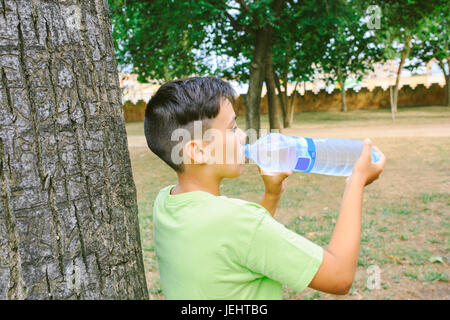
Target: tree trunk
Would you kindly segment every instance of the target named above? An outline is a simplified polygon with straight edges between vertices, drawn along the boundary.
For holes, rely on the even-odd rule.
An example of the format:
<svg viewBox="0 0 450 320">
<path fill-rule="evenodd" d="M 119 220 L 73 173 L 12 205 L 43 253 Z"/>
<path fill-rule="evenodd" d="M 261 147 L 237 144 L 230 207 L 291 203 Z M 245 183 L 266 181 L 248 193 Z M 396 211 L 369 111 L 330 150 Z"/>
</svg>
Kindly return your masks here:
<svg viewBox="0 0 450 320">
<path fill-rule="evenodd" d="M 265 29 L 262 29 L 257 32 L 255 39 L 255 45 L 253 53 L 253 59 L 250 65 L 250 72 L 248 92 L 245 98 L 246 124 L 246 129 L 255 129 L 257 137 L 259 137 L 260 123 L 260 107 L 262 87 L 265 76 L 265 61 L 268 48 L 270 48 L 270 32 Z"/>
<path fill-rule="evenodd" d="M 345 80 L 346 80 L 342 75 L 340 70 L 338 69 L 337 73 L 338 77 L 339 84 L 341 88 L 341 101 L 342 99 L 341 106 L 341 111 L 343 112 L 347 112 L 346 96 L 345 87 Z"/>
<path fill-rule="evenodd" d="M 450 105 L 450 88 L 449 84 L 450 80 L 450 69 L 448 73 L 446 69 L 445 70 L 444 62 L 441 60 L 437 60 L 439 61 L 439 65 L 444 74 L 446 86 L 446 100 L 445 104 L 448 108 Z M 450 61 L 449 62 L 450 64 Z"/>
<path fill-rule="evenodd" d="M 398 99 L 399 83 L 402 69 L 407 57 L 409 56 L 410 48 L 411 37 L 407 36 L 406 38 L 405 45 L 402 51 L 400 63 L 397 71 L 396 80 L 391 98 L 391 108 L 392 118 L 394 122 L 395 120 L 395 113 L 396 115 L 398 105 L 397 104 Z"/>
<path fill-rule="evenodd" d="M 271 50 L 272 40 L 273 28 L 269 23 L 266 26 L 256 31 L 255 32 L 255 44 L 252 57 L 252 60 L 250 64 L 249 87 L 245 100 L 246 120 L 246 129 L 255 129 L 257 137 L 259 137 L 260 123 L 260 106 L 262 86 L 265 76 L 265 61 L 267 53 Z M 274 0 L 272 3 L 272 8 L 276 17 L 279 17 L 281 11 L 286 0 Z M 251 138 L 248 134 L 247 141 Z"/>
<path fill-rule="evenodd" d="M 282 92 L 279 78 L 275 71 L 273 72 L 275 84 L 278 92 L 278 96 L 281 110 L 282 111 L 283 127 L 286 128 L 287 110 L 286 102 L 285 101 L 284 92 Z"/>
<path fill-rule="evenodd" d="M 294 88 L 294 91 L 292 92 L 289 104 L 287 115 L 287 127 L 291 127 L 293 123 L 294 111 L 294 106 L 295 96 L 297 91 L 296 91 L 298 83 L 299 82 L 297 82 Z M 287 92 L 287 87 L 286 90 Z"/>
<path fill-rule="evenodd" d="M 341 101 L 342 99 L 341 110 L 343 112 L 347 112 L 346 96 L 345 87 L 345 83 L 341 84 L 342 89 L 341 94 Z"/>
<path fill-rule="evenodd" d="M 446 76 L 445 74 L 446 86 L 446 106 L 449 107 L 450 107 L 450 88 L 449 84 L 450 80 L 450 76 L 448 73 Z"/>
<path fill-rule="evenodd" d="M 389 86 L 390 93 L 390 97 L 391 111 L 392 121 L 395 122 L 395 118 L 394 107 L 393 108 L 394 104 L 394 101 L 393 86 Z"/>
<path fill-rule="evenodd" d="M 275 82 L 273 74 L 272 61 L 272 55 L 269 51 L 266 58 L 265 73 L 265 81 L 267 90 L 268 104 L 268 110 L 270 130 L 274 129 L 281 130 L 281 125 L 279 115 L 276 102 Z"/>
<path fill-rule="evenodd" d="M 290 125 L 289 118 L 289 99 L 287 91 L 287 89 L 285 86 L 284 90 L 281 95 L 282 95 L 283 104 L 285 105 L 286 111 L 286 115 L 283 121 L 284 122 L 283 124 L 284 128 L 289 128 L 291 124 Z"/>
<path fill-rule="evenodd" d="M 133 181 L 121 103 L 117 68 L 113 48 L 111 28 L 106 0 L 68 2 L 68 1 L 2 0 L 0 4 L 0 81 L 0 299 L 148 299 L 140 241 L 135 186 Z"/>
</svg>

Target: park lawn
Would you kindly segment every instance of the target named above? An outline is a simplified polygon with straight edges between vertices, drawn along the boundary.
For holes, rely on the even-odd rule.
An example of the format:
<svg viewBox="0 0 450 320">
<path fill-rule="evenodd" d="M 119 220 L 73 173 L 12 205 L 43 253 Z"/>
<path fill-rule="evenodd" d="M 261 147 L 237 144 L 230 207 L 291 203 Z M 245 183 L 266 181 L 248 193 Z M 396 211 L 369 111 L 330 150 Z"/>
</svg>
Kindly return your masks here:
<svg viewBox="0 0 450 320">
<path fill-rule="evenodd" d="M 392 123 L 392 119 L 390 111 L 386 109 L 374 109 L 372 110 L 356 110 L 345 113 L 336 111 L 332 112 L 304 112 L 294 114 L 294 124 L 301 125 L 305 124 L 309 127 L 313 128 L 328 127 L 341 127 L 349 124 L 368 125 L 366 124 L 377 125 L 388 125 Z M 433 106 L 431 107 L 411 107 L 399 108 L 396 117 L 396 124 L 426 124 L 438 122 L 444 117 L 448 120 L 449 112 L 445 107 Z M 127 132 L 129 136 L 137 136 L 144 135 L 143 122 L 126 123 Z M 261 116 L 261 126 L 268 129 L 268 117 L 266 113 Z M 237 123 L 241 128 L 245 128 L 245 116 L 241 115 L 237 117 Z"/>
<path fill-rule="evenodd" d="M 450 109 L 443 107 L 399 108 L 395 124 L 392 124 L 390 110 L 359 110 L 346 113 L 335 112 L 299 113 L 295 115 L 293 128 L 287 129 L 284 133 L 298 135 L 306 131 L 310 137 L 326 133 L 339 132 L 340 137 L 364 138 L 368 134 L 378 133 L 372 140 L 386 155 L 387 163 L 380 179 L 367 187 L 364 193 L 362 230 L 360 252 L 356 276 L 349 295 L 339 296 L 322 293 L 308 288 L 299 294 L 286 287 L 283 291 L 284 299 L 450 299 L 449 273 L 450 231 Z M 331 237 L 338 213 L 345 185 L 345 178 L 310 174 L 297 173 L 288 178 L 288 186 L 280 202 L 275 218 L 291 229 L 320 245 L 326 247 Z M 152 204 L 159 190 L 168 185 L 177 183 L 176 174 L 144 146 L 130 147 L 133 175 L 137 190 L 140 226 L 145 268 L 151 299 L 162 299 L 158 268 L 152 238 Z M 224 180 L 221 189 L 223 195 L 258 202 L 263 194 L 264 187 L 255 165 L 246 165 L 241 178 Z M 143 122 L 126 124 L 129 138 L 143 136 Z M 368 281 L 376 276 L 377 269 L 380 273 L 379 288 L 373 288 Z M 245 128 L 245 117 L 238 117 L 238 125 Z M 262 127 L 267 129 L 267 115 L 262 115 Z M 396 131 L 387 131 L 392 126 Z M 426 128 L 426 137 L 422 134 Z"/>
</svg>

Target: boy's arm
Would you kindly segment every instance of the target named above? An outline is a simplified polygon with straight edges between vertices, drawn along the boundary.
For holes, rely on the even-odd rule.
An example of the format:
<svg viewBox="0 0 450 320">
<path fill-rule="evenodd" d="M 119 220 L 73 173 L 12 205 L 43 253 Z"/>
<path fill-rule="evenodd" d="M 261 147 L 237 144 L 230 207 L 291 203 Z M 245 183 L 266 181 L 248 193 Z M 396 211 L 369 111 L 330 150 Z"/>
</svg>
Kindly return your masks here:
<svg viewBox="0 0 450 320">
<path fill-rule="evenodd" d="M 371 162 L 371 143 L 369 139 L 364 142 L 364 149 L 354 168 L 352 175 L 348 178 L 337 221 L 328 249 L 324 249 L 324 254 L 322 263 L 314 278 L 308 286 L 314 289 L 335 294 L 346 294 L 350 290 L 354 277 L 357 265 L 360 244 L 361 220 L 363 190 L 365 186 L 376 180 L 384 168 L 385 160 L 384 154 L 375 146 L 373 148 L 380 156 L 380 160 L 375 164 Z"/>
<path fill-rule="evenodd" d="M 291 175 L 292 175 L 292 171 L 283 172 L 275 174 L 265 174 L 258 166 L 258 169 L 265 185 L 265 193 L 262 199 L 259 204 L 265 208 L 272 216 L 274 215 L 282 194 L 286 187 L 286 178 Z"/>
<path fill-rule="evenodd" d="M 265 208 L 273 217 L 274 215 L 280 199 L 281 198 L 281 194 L 271 194 L 266 192 L 263 197 L 259 204 Z"/>
</svg>

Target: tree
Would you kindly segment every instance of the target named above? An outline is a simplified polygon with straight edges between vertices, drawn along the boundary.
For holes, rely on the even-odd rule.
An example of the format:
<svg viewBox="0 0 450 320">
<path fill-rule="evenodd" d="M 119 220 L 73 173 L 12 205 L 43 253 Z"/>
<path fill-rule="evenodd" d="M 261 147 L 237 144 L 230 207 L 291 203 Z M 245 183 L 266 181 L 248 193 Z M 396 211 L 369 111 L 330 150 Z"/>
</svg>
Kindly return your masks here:
<svg viewBox="0 0 450 320">
<path fill-rule="evenodd" d="M 269 7 L 261 5 L 257 2 L 254 3 L 254 11 L 250 6 L 246 10 L 250 13 L 254 21 L 258 27 L 253 30 L 254 38 L 254 48 L 250 65 L 250 70 L 249 89 L 246 98 L 246 120 L 247 128 L 255 128 L 259 134 L 260 121 L 259 116 L 259 108 L 261 96 L 262 86 L 266 73 L 265 72 L 266 60 L 267 52 L 271 50 L 272 44 L 272 39 L 274 30 L 274 26 L 278 21 L 280 14 L 286 0 L 273 0 Z M 272 109 L 272 114 L 277 111 Z M 268 14 L 264 14 L 261 12 L 269 12 Z"/>
<path fill-rule="evenodd" d="M 269 51 L 266 57 L 265 68 L 265 82 L 267 90 L 268 107 L 269 117 L 269 122 L 270 130 L 275 129 L 281 129 L 281 123 L 280 121 L 276 103 L 276 89 L 274 73 L 273 68 L 273 62 L 272 53 Z"/>
<path fill-rule="evenodd" d="M 245 97 L 246 121 L 246 127 L 255 129 L 259 135 L 260 123 L 260 103 L 263 83 L 266 82 L 269 108 L 269 124 L 271 129 L 280 129 L 280 122 L 275 103 L 276 96 L 272 91 L 274 87 L 273 75 L 270 71 L 272 58 L 270 54 L 274 31 L 281 21 L 280 16 L 283 9 L 284 1 L 272 0 L 274 1 L 247 1 L 236 1 L 240 6 L 229 6 L 230 12 L 226 11 L 225 15 L 229 21 L 232 29 L 226 24 L 216 22 L 212 25 L 214 32 L 211 36 L 211 52 L 219 56 L 225 57 L 236 62 L 230 66 L 218 68 L 215 73 L 219 76 L 236 80 L 240 83 L 248 83 L 249 87 L 248 92 Z"/>
<path fill-rule="evenodd" d="M 140 75 L 139 80 L 151 78 L 164 79 L 164 74 L 169 78 L 175 76 L 187 76 L 193 73 L 199 74 L 211 73 L 211 67 L 202 63 L 204 57 L 213 52 L 238 51 L 236 43 L 226 40 L 240 36 L 251 39 L 251 59 L 247 65 L 249 69 L 248 76 L 249 88 L 245 98 L 246 127 L 254 129 L 259 135 L 260 123 L 260 105 L 262 86 L 265 76 L 266 55 L 271 45 L 274 26 L 278 23 L 280 14 L 287 0 L 274 0 L 254 1 L 238 0 L 234 1 L 212 0 L 174 0 L 169 2 L 165 0 L 141 0 L 110 1 L 115 31 L 116 45 L 119 55 L 119 62 L 131 62 L 134 72 Z M 203 56 L 195 55 L 195 50 L 200 50 Z M 223 74 L 225 70 L 216 70 L 216 74 Z"/>
<path fill-rule="evenodd" d="M 423 27 L 417 34 L 418 42 L 411 50 L 411 56 L 417 59 L 418 63 L 413 63 L 407 68 L 413 70 L 422 65 L 427 64 L 434 59 L 436 60 L 445 77 L 446 89 L 446 106 L 450 106 L 450 74 L 449 70 L 450 60 L 450 53 L 449 49 L 450 33 L 449 23 L 450 19 L 450 6 L 448 1 L 441 6 L 436 6 L 431 14 L 423 19 Z"/>
<path fill-rule="evenodd" d="M 2 0 L 0 4 L 0 253 L 0 299 L 148 299 L 140 241 L 135 186 L 133 182 L 121 104 L 121 98 L 107 7 L 102 0 L 75 2 L 74 6 L 65 1 L 60 1 Z"/>
<path fill-rule="evenodd" d="M 369 70 L 373 70 L 373 63 L 381 59 L 381 54 L 380 49 L 375 43 L 374 33 L 368 29 L 367 23 L 363 21 L 361 14 L 351 2 L 345 6 L 337 7 L 330 11 L 331 14 L 337 17 L 337 21 L 333 29 L 334 35 L 327 44 L 324 54 L 320 57 L 320 66 L 324 73 L 328 83 L 333 83 L 338 82 L 341 93 L 342 101 L 341 111 L 345 112 L 347 111 L 345 82 L 351 75 L 360 79 Z"/>
<path fill-rule="evenodd" d="M 201 63 L 200 59 L 195 55 L 194 49 L 198 49 L 207 39 L 208 33 L 205 27 L 214 21 L 214 14 L 210 15 L 210 10 L 215 8 L 208 7 L 208 1 L 197 3 L 193 1 L 175 1 L 157 0 L 153 1 L 129 0 L 121 0 L 115 1 L 109 0 L 109 4 L 113 26 L 113 37 L 116 51 L 116 55 L 119 65 L 131 68 L 131 72 L 138 75 L 138 81 L 143 82 L 153 81 L 160 82 L 166 82 L 172 79 L 185 77 L 194 74 L 208 73 L 209 68 Z"/>
<path fill-rule="evenodd" d="M 325 39 L 329 38 L 328 29 L 331 21 L 321 8 L 323 4 L 321 0 L 306 2 L 287 1 L 274 25 L 271 49 L 267 52 L 265 66 L 265 75 L 264 79 L 267 91 L 269 110 L 269 123 L 271 129 L 279 129 L 281 125 L 276 104 L 277 94 L 280 103 L 283 119 L 283 126 L 288 128 L 291 124 L 293 117 L 293 99 L 288 103 L 287 85 L 289 80 L 294 81 L 305 81 L 310 79 L 313 72 L 313 64 L 318 58 L 324 46 Z M 219 55 L 233 58 L 235 62 L 230 68 L 221 68 L 219 75 L 224 77 L 236 79 L 241 83 L 249 82 L 250 65 L 254 51 L 252 31 L 245 32 L 241 31 L 236 33 L 222 32 L 218 28 L 214 28 L 214 37 L 212 46 Z M 246 21 L 250 18 L 242 16 L 238 21 Z"/>
<path fill-rule="evenodd" d="M 280 23 L 275 34 L 272 50 L 274 79 L 277 90 L 283 117 L 283 126 L 286 128 L 292 126 L 294 111 L 294 102 L 296 90 L 299 83 L 313 80 L 313 76 L 316 70 L 313 66 L 320 61 L 320 57 L 325 50 L 325 45 L 333 35 L 330 31 L 336 21 L 336 17 L 329 14 L 328 10 L 323 10 L 324 1 L 320 0 L 297 3 L 290 1 L 288 2 L 285 10 L 283 10 L 280 19 Z M 289 82 L 296 82 L 295 87 L 289 102 L 288 93 L 288 86 Z M 343 5 L 336 1 L 330 5 Z"/>
<path fill-rule="evenodd" d="M 395 85 L 390 87 L 391 95 L 391 104 L 392 120 L 395 121 L 395 114 L 397 111 L 397 99 L 401 72 L 410 54 L 411 49 L 415 42 L 417 33 L 423 28 L 424 18 L 432 12 L 435 6 L 444 3 L 446 0 L 430 0 L 426 1 L 408 0 L 389 1 L 379 0 L 367 0 L 366 5 L 378 5 L 382 12 L 380 30 L 376 31 L 378 40 L 384 43 L 384 60 L 391 59 L 399 59 L 399 65 L 397 69 Z"/>
</svg>

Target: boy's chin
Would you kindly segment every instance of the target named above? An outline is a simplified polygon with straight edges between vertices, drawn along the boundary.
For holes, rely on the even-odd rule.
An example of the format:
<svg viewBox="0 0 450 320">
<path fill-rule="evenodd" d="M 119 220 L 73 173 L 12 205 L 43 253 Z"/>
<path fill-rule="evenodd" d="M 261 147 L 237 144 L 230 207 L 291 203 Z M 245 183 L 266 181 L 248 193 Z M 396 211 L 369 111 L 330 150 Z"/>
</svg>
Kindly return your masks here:
<svg viewBox="0 0 450 320">
<path fill-rule="evenodd" d="M 227 178 L 235 178 L 240 176 L 243 170 L 244 164 L 239 164 L 237 165 L 233 165 L 227 166 L 225 171 L 224 173 L 224 177 Z"/>
</svg>

